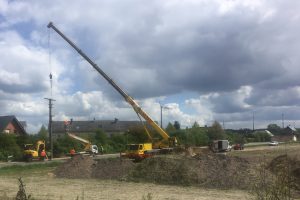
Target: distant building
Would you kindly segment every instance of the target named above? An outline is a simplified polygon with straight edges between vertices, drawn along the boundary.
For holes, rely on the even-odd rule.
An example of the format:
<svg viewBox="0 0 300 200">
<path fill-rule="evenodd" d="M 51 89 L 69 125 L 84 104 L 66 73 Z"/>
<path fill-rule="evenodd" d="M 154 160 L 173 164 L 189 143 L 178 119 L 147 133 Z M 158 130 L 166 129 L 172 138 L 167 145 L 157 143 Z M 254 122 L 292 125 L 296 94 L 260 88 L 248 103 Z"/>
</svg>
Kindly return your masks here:
<svg viewBox="0 0 300 200">
<path fill-rule="evenodd" d="M 25 129 L 23 125 L 25 123 L 26 125 L 26 122 L 23 122 L 23 124 L 19 121 L 18 120 L 15 116 L 11 115 L 12 116 L 0 116 L 0 134 L 8 134 L 23 135 L 27 134 Z"/>
<path fill-rule="evenodd" d="M 93 134 L 98 130 L 100 129 L 104 131 L 107 135 L 118 134 L 122 134 L 128 131 L 129 129 L 137 127 L 141 127 L 143 126 L 141 122 L 139 121 L 120 121 L 117 119 L 113 120 L 101 120 L 79 121 L 74 121 L 72 120 L 70 121 L 69 130 L 70 133 L 75 133 L 76 135 Z M 53 138 L 55 139 L 61 137 L 65 135 L 65 126 L 64 121 L 53 121 L 52 124 L 52 128 Z"/>
<path fill-rule="evenodd" d="M 271 139 L 274 141 L 284 142 L 297 141 L 299 136 L 299 134 L 296 128 L 290 125 L 288 126 L 284 129 L 283 130 L 282 134 L 280 135 L 275 136 Z"/>
</svg>

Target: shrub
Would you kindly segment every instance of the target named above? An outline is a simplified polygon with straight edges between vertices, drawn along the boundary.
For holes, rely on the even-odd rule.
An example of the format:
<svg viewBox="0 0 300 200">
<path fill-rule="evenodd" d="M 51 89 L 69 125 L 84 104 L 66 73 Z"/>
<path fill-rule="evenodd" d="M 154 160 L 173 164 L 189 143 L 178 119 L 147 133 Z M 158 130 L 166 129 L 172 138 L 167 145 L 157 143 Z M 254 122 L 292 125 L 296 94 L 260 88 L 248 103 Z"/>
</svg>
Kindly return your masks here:
<svg viewBox="0 0 300 200">
<path fill-rule="evenodd" d="M 20 147 L 16 142 L 16 136 L 12 135 L 2 134 L 0 134 L 0 160 L 6 161 L 8 160 L 8 156 L 13 156 L 13 159 L 16 160 L 20 160 L 22 157 L 22 150 Z"/>
</svg>

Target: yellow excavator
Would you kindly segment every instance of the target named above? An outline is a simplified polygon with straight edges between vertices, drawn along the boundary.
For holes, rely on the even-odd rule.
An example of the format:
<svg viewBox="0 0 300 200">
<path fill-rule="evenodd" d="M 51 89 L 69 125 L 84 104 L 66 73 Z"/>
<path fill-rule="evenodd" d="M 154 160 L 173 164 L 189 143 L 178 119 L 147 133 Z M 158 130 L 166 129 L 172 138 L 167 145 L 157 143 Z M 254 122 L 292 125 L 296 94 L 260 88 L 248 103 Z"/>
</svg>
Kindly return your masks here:
<svg viewBox="0 0 300 200">
<path fill-rule="evenodd" d="M 126 149 L 125 156 L 136 160 L 151 156 L 157 153 L 163 152 L 170 151 L 177 146 L 177 141 L 176 137 L 170 137 L 158 124 L 154 122 L 148 114 L 144 111 L 142 109 L 135 100 L 123 91 L 106 73 L 99 68 L 97 64 L 96 64 L 83 52 L 69 39 L 59 30 L 56 28 L 52 22 L 50 22 L 47 27 L 52 29 L 58 34 L 78 52 L 95 70 L 107 80 L 109 84 L 113 86 L 121 95 L 125 100 L 125 101 L 129 103 L 137 114 L 139 118 L 143 123 L 141 117 L 152 127 L 159 133 L 163 140 L 158 141 L 154 141 L 147 130 L 145 124 L 144 127 L 149 137 L 149 143 L 139 144 L 128 144 Z"/>
<path fill-rule="evenodd" d="M 47 157 L 45 146 L 45 141 L 40 140 L 36 142 L 36 145 L 30 144 L 25 144 L 24 146 L 23 157 L 25 161 L 29 162 L 33 160 L 45 160 Z"/>
</svg>

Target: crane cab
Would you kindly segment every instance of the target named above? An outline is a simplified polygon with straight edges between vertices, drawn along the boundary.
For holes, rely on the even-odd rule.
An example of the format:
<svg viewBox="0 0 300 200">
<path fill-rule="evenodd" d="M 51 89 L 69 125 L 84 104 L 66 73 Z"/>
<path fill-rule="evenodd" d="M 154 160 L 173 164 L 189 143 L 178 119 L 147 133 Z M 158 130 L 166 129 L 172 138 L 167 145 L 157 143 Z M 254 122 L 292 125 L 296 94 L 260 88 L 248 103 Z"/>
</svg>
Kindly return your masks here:
<svg viewBox="0 0 300 200">
<path fill-rule="evenodd" d="M 150 157 L 153 155 L 152 152 L 153 151 L 152 147 L 152 143 L 142 143 L 138 144 L 128 144 L 126 147 L 125 157 L 126 156 L 128 158 L 136 160 L 136 161 L 141 160 L 145 158 Z"/>
</svg>

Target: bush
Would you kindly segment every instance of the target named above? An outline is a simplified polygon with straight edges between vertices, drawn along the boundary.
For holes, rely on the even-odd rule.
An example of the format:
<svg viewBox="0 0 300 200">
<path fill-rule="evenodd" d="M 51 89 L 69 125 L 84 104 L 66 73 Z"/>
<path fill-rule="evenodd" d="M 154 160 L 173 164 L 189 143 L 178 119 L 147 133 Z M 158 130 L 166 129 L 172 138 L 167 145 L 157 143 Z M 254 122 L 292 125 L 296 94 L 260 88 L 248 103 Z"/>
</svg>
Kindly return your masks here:
<svg viewBox="0 0 300 200">
<path fill-rule="evenodd" d="M 22 159 L 22 149 L 16 142 L 16 136 L 12 135 L 2 134 L 0 134 L 0 160 L 5 161 L 9 160 L 8 159 L 8 156 L 13 156 L 14 161 L 15 160 L 19 160 Z"/>
</svg>

